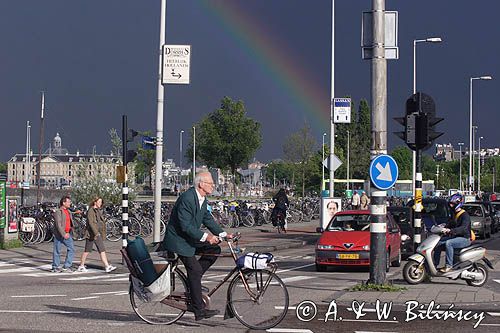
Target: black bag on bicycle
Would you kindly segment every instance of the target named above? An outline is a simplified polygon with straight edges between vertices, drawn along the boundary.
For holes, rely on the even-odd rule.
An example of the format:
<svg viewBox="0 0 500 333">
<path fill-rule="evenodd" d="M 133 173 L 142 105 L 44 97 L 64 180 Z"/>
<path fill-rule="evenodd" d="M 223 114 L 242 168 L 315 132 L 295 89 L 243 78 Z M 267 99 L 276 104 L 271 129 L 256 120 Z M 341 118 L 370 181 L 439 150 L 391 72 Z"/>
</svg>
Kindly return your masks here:
<svg viewBox="0 0 500 333">
<path fill-rule="evenodd" d="M 139 279 L 143 282 L 145 286 L 149 285 L 158 278 L 158 274 L 155 269 L 150 255 L 148 251 L 145 243 L 143 239 L 139 237 L 136 237 L 135 240 L 128 240 L 128 244 L 126 249 L 129 257 L 133 265 Z"/>
</svg>

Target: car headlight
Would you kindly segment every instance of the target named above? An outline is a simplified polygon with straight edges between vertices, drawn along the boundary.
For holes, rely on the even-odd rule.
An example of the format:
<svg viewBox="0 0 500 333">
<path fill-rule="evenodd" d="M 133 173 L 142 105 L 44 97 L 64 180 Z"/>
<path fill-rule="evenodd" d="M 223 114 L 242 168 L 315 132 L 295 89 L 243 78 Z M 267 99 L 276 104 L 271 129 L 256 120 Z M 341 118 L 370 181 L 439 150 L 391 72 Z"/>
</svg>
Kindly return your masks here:
<svg viewBox="0 0 500 333">
<path fill-rule="evenodd" d="M 321 244 L 317 246 L 318 249 L 323 250 L 329 249 L 333 249 L 334 246 L 332 245 L 321 245 Z"/>
<path fill-rule="evenodd" d="M 364 245 L 362 248 L 363 250 L 368 251 L 370 250 L 370 246 L 368 245 Z"/>
<path fill-rule="evenodd" d="M 402 234 L 401 236 L 401 240 L 404 241 L 411 240 L 411 237 L 405 234 Z"/>
<path fill-rule="evenodd" d="M 481 222 L 473 222 L 472 225 L 475 226 L 480 226 L 481 224 Z"/>
</svg>

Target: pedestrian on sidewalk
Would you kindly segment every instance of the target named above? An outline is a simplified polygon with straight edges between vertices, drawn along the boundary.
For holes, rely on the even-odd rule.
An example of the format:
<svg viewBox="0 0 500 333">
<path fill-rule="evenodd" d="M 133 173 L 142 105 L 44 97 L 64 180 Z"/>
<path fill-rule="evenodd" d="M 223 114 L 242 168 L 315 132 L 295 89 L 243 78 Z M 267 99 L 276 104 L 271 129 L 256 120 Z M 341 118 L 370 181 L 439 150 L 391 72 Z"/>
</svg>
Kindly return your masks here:
<svg viewBox="0 0 500 333">
<path fill-rule="evenodd" d="M 81 256 L 80 265 L 77 271 L 80 272 L 87 272 L 85 262 L 90 252 L 92 252 L 93 246 L 95 244 L 105 268 L 106 273 L 110 273 L 116 269 L 116 267 L 109 264 L 105 250 L 104 242 L 104 238 L 106 235 L 106 224 L 103 217 L 101 207 L 102 209 L 103 201 L 101 197 L 97 197 L 90 203 L 90 207 L 87 213 L 87 222 L 85 234 L 86 243 L 85 244 L 85 249 Z"/>
<path fill-rule="evenodd" d="M 367 192 L 363 192 L 360 198 L 360 209 L 363 210 L 368 210 L 369 208 L 370 199 L 369 198 L 366 193 Z"/>
<path fill-rule="evenodd" d="M 360 201 L 360 197 L 357 191 L 354 191 L 354 193 L 351 200 L 351 205 L 353 210 L 357 210 L 359 209 Z"/>
<path fill-rule="evenodd" d="M 63 196 L 60 201 L 60 208 L 54 212 L 54 216 L 55 222 L 53 230 L 54 239 L 53 240 L 53 251 L 52 272 L 72 272 L 72 264 L 75 251 L 72 237 L 73 221 L 72 214 L 69 210 L 71 204 L 71 200 L 69 196 Z M 61 245 L 64 245 L 67 249 L 66 259 L 62 268 L 60 266 Z"/>
</svg>

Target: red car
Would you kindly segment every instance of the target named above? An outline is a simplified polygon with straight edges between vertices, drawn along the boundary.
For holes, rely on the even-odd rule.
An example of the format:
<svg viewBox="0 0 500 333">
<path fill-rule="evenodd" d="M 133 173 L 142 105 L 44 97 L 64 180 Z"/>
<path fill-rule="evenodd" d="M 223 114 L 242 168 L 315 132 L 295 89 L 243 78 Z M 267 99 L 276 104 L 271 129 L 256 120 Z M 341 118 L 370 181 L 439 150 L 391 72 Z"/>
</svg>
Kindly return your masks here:
<svg viewBox="0 0 500 333">
<path fill-rule="evenodd" d="M 317 243 L 315 251 L 316 255 L 315 262 L 317 271 L 325 271 L 328 266 L 332 267 L 345 266 L 370 266 L 370 211 L 366 210 L 356 210 L 338 212 L 332 219 L 324 231 L 318 228 L 323 233 Z M 397 267 L 401 266 L 401 233 L 399 227 L 390 214 L 387 214 L 386 248 L 387 264 L 386 270 L 389 271 L 390 265 Z"/>
</svg>

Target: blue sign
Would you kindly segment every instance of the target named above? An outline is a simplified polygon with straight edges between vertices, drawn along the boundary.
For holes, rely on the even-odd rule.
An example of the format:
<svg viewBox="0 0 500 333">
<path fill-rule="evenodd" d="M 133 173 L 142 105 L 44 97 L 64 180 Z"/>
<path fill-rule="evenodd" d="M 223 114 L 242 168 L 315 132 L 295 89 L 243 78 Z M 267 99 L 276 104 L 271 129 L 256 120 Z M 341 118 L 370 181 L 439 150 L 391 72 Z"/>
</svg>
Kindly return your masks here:
<svg viewBox="0 0 500 333">
<path fill-rule="evenodd" d="M 392 188 L 396 182 L 398 177 L 398 167 L 396 162 L 392 156 L 386 155 L 380 155 L 373 159 L 369 167 L 370 178 L 375 187 L 381 190 L 386 190 Z"/>
</svg>

